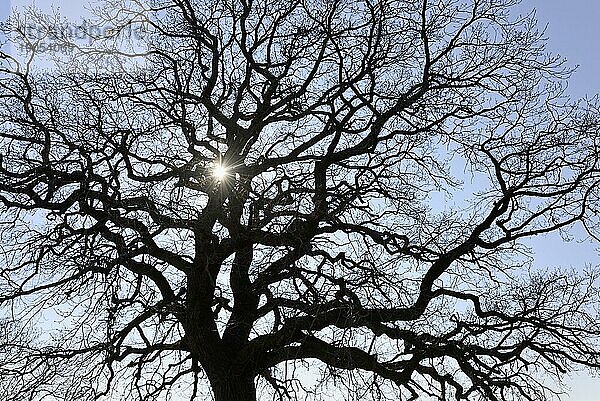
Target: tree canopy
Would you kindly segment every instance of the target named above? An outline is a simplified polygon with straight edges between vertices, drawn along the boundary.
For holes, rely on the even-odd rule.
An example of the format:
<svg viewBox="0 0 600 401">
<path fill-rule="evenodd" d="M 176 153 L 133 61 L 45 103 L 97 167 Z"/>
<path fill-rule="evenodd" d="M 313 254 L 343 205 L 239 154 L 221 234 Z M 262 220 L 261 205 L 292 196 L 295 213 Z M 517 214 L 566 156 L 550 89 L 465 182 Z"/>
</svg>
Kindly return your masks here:
<svg viewBox="0 0 600 401">
<path fill-rule="evenodd" d="M 533 15 L 517 15 L 518 0 L 108 0 L 95 3 L 95 26 L 111 29 L 89 31 L 86 44 L 57 28 L 62 18 L 31 9 L 11 17 L 1 28 L 12 42 L 24 44 L 25 58 L 0 52 L 0 397 L 4 400 L 169 400 L 213 398 L 217 401 L 333 399 L 547 400 L 557 395 L 553 381 L 576 368 L 600 369 L 599 271 L 537 268 L 523 239 L 553 232 L 567 233 L 577 224 L 589 238 L 598 239 L 600 117 L 596 99 L 573 101 L 566 91 L 570 68 L 545 49 L 546 40 Z M 39 50 L 48 40 L 72 51 L 55 57 Z M 33 22 L 35 35 L 25 28 Z"/>
</svg>

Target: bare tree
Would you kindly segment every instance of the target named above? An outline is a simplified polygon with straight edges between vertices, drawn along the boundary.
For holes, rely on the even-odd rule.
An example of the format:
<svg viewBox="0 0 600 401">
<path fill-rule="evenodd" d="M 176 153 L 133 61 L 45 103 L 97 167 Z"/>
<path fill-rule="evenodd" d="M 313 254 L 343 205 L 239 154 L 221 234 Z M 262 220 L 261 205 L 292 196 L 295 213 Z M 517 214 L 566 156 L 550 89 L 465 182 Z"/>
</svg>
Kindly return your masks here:
<svg viewBox="0 0 600 401">
<path fill-rule="evenodd" d="M 547 400 L 557 395 L 553 381 L 576 368 L 600 368 L 598 271 L 536 270 L 523 238 L 581 226 L 592 239 L 598 236 L 600 119 L 596 101 L 572 101 L 564 94 L 570 70 L 544 49 L 545 40 L 532 15 L 516 17 L 516 0 L 107 0 L 98 5 L 96 25 L 112 29 L 88 32 L 91 45 L 70 41 L 65 31 L 52 29 L 61 19 L 31 10 L 3 25 L 7 35 L 32 53 L 25 61 L 2 53 L 0 80 L 0 202 L 2 206 L 0 284 L 0 397 L 4 400 L 193 399 L 211 395 L 217 401 L 283 399 L 366 399 Z M 73 52 L 38 65 L 41 44 L 49 38 Z M 38 37 L 25 29 L 33 20 Z"/>
</svg>

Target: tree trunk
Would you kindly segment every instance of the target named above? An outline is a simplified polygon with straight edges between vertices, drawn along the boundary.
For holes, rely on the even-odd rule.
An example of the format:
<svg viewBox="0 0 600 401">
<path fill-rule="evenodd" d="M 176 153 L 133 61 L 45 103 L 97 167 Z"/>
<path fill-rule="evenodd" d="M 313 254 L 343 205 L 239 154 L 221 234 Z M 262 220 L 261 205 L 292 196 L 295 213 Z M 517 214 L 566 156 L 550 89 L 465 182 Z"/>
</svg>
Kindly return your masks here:
<svg viewBox="0 0 600 401">
<path fill-rule="evenodd" d="M 212 389 L 215 397 L 215 401 L 256 401 L 256 387 L 253 378 L 238 376 L 229 376 L 227 377 L 212 383 Z"/>
</svg>

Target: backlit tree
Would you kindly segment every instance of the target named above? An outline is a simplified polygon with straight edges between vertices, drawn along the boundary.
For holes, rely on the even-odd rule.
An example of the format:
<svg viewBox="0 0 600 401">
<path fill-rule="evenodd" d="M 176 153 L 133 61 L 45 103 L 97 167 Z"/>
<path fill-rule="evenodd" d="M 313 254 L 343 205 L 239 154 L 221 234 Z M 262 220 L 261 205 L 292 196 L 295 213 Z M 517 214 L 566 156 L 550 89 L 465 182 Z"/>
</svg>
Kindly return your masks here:
<svg viewBox="0 0 600 401">
<path fill-rule="evenodd" d="M 96 3 L 94 27 L 84 42 L 73 40 L 59 18 L 31 10 L 12 17 L 2 29 L 28 56 L 0 54 L 0 399 L 5 400 L 174 400 L 213 397 L 218 401 L 333 399 L 547 400 L 555 395 L 552 381 L 575 368 L 600 368 L 598 272 L 535 268 L 525 238 L 557 231 L 567 236 L 574 226 L 594 239 L 598 232 L 600 118 L 595 100 L 572 102 L 565 92 L 569 71 L 560 59 L 546 53 L 544 37 L 531 15 L 518 17 L 515 0 L 110 0 Z M 40 47 L 72 50 L 55 58 Z"/>
</svg>

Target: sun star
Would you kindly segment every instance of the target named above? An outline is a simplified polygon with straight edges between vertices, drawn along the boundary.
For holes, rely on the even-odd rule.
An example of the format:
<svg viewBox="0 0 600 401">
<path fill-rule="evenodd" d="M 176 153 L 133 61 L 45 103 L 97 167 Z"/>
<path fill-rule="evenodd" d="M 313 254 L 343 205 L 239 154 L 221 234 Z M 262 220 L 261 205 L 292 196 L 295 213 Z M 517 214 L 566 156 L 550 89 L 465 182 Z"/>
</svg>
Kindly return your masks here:
<svg viewBox="0 0 600 401">
<path fill-rule="evenodd" d="M 217 164 L 213 167 L 213 171 L 212 174 L 215 179 L 219 180 L 219 181 L 224 179 L 228 174 L 228 168 L 221 164 Z"/>
</svg>

